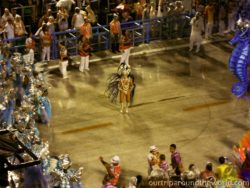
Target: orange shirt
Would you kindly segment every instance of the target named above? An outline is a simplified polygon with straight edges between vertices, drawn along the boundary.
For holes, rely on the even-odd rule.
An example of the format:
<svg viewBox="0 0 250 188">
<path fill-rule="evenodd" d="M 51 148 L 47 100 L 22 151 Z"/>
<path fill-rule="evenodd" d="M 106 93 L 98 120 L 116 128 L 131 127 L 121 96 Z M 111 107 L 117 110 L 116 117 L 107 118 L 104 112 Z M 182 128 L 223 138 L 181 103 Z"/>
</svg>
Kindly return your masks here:
<svg viewBox="0 0 250 188">
<path fill-rule="evenodd" d="M 207 22 L 210 23 L 212 23 L 214 20 L 214 7 L 212 6 L 207 5 L 205 8 L 205 14 L 207 18 Z"/>
<path fill-rule="evenodd" d="M 80 31 L 85 38 L 90 39 L 92 36 L 92 28 L 90 23 L 86 23 L 82 24 L 82 26 L 80 27 Z"/>
<path fill-rule="evenodd" d="M 44 47 L 49 47 L 51 45 L 51 41 L 52 39 L 50 34 L 48 32 L 46 35 L 45 33 L 43 37 L 42 38 L 42 43 Z"/>
<path fill-rule="evenodd" d="M 110 23 L 110 30 L 112 34 L 119 34 L 121 30 L 120 23 L 121 22 L 117 21 L 112 20 Z"/>
<path fill-rule="evenodd" d="M 114 179 L 113 177 L 110 181 L 113 186 L 117 185 L 121 172 L 121 166 L 119 165 L 116 166 L 115 165 L 111 171 L 112 171 L 114 175 Z"/>
</svg>

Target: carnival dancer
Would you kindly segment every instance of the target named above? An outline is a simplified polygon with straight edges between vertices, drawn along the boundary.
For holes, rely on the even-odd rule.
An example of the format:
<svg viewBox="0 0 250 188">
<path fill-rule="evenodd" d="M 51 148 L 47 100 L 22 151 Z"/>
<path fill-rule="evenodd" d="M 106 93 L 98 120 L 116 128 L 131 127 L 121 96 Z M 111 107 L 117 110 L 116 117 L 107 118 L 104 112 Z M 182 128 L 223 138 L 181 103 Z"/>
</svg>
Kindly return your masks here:
<svg viewBox="0 0 250 188">
<path fill-rule="evenodd" d="M 50 120 L 52 115 L 51 104 L 48 97 L 48 92 L 46 88 L 43 92 L 42 96 L 39 96 L 38 101 L 39 99 L 39 103 L 38 114 L 40 117 L 42 123 L 49 125 Z"/>
<path fill-rule="evenodd" d="M 132 39 L 129 31 L 127 30 L 125 30 L 124 34 L 121 39 L 120 51 L 122 52 L 121 58 L 120 60 L 120 64 L 124 62 L 125 62 L 128 67 L 129 65 L 129 61 L 130 51 L 132 47 Z"/>
<path fill-rule="evenodd" d="M 125 63 L 121 63 L 118 69 L 118 73 L 114 73 L 110 76 L 108 85 L 106 91 L 111 101 L 115 103 L 117 99 L 117 98 L 119 94 L 121 107 L 120 111 L 122 114 L 125 110 L 126 113 L 128 113 L 128 108 L 131 103 L 132 105 L 135 89 L 134 77 L 131 73 L 131 70 L 129 66 L 128 67 Z"/>
<path fill-rule="evenodd" d="M 89 71 L 89 59 L 90 53 L 89 53 L 91 49 L 90 43 L 88 39 L 86 37 L 82 36 L 81 37 L 79 48 L 79 53 L 81 57 L 80 66 L 79 65 L 79 69 L 82 73 L 85 70 Z"/>
<path fill-rule="evenodd" d="M 64 79 L 67 78 L 68 78 L 67 73 L 68 60 L 67 49 L 64 45 L 60 44 L 59 43 L 60 53 L 60 57 L 59 68 L 62 75 Z"/>
<path fill-rule="evenodd" d="M 196 51 L 197 52 L 199 52 L 201 43 L 202 41 L 202 31 L 204 31 L 204 26 L 202 18 L 200 13 L 198 12 L 197 12 L 194 18 L 192 18 L 190 23 L 192 27 L 191 31 L 190 40 L 190 44 L 189 49 L 190 47 L 189 51 L 192 51 L 194 43 L 196 43 L 197 46 Z"/>
</svg>

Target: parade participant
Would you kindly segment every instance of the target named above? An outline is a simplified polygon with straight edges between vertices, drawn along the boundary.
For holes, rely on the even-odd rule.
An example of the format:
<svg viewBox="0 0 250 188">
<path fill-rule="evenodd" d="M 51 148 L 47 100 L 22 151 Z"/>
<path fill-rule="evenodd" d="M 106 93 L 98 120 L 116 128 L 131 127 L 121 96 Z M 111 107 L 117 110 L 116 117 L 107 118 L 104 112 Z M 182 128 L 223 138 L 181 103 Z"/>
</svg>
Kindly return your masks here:
<svg viewBox="0 0 250 188">
<path fill-rule="evenodd" d="M 113 53 L 120 52 L 119 49 L 119 39 L 121 32 L 121 28 L 119 18 L 117 14 L 115 14 L 113 15 L 113 19 L 110 23 L 110 27 L 111 43 L 111 48 Z"/>
<path fill-rule="evenodd" d="M 120 98 L 120 102 L 121 106 L 120 112 L 123 113 L 125 107 L 125 112 L 128 113 L 128 106 L 132 104 L 134 96 L 136 86 L 134 81 L 134 77 L 129 66 L 128 67 L 125 63 L 121 63 L 118 69 L 117 73 L 113 73 L 109 78 L 109 82 L 106 90 L 108 97 L 111 101 L 111 102 L 116 103 L 119 94 Z"/>
<path fill-rule="evenodd" d="M 192 27 L 190 36 L 190 40 L 189 51 L 192 51 L 193 49 L 193 45 L 195 44 L 197 45 L 196 52 L 199 52 L 201 43 L 202 41 L 202 31 L 204 31 L 204 27 L 203 20 L 200 13 L 198 12 L 197 12 L 194 18 L 192 18 L 190 23 Z"/>
<path fill-rule="evenodd" d="M 91 24 L 90 24 L 87 16 L 85 16 L 84 19 L 84 23 L 81 25 L 80 30 L 81 34 L 87 39 L 90 40 L 92 37 L 92 28 Z"/>
<path fill-rule="evenodd" d="M 59 68 L 61 73 L 63 77 L 64 78 L 68 78 L 67 73 L 68 60 L 67 49 L 64 45 L 60 44 L 59 43 L 60 53 L 60 57 Z"/>
<path fill-rule="evenodd" d="M 85 70 L 89 71 L 89 60 L 90 52 L 91 48 L 89 40 L 83 36 L 81 36 L 79 47 L 79 53 L 81 57 L 79 69 L 82 73 Z"/>
<path fill-rule="evenodd" d="M 129 61 L 130 51 L 132 47 L 132 39 L 129 31 L 127 30 L 125 30 L 124 34 L 121 39 L 120 46 L 120 50 L 122 53 L 121 57 L 120 62 L 121 63 L 125 62 L 128 67 L 129 65 Z"/>
<path fill-rule="evenodd" d="M 125 112 L 128 113 L 128 108 L 132 100 L 133 93 L 134 87 L 134 78 L 129 75 L 130 73 L 130 68 L 129 68 L 122 70 L 122 75 L 118 85 L 119 93 L 120 97 L 120 101 L 121 107 L 120 112 L 123 113 L 125 108 Z"/>
<path fill-rule="evenodd" d="M 104 160 L 102 156 L 100 156 L 99 159 L 101 162 L 105 167 L 107 171 L 108 175 L 110 179 L 109 182 L 112 186 L 116 186 L 119 180 L 119 179 L 121 172 L 120 160 L 119 156 L 113 156 L 111 160 L 111 164 L 110 164 L 105 161 Z"/>
</svg>

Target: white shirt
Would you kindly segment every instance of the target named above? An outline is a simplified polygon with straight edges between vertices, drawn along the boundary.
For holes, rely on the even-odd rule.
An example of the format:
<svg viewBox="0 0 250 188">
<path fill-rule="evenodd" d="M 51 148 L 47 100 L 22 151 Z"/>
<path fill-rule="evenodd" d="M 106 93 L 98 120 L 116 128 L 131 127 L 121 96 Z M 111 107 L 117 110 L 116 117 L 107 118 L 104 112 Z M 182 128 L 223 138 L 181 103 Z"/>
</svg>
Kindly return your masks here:
<svg viewBox="0 0 250 188">
<path fill-rule="evenodd" d="M 6 23 L 5 27 L 5 31 L 7 34 L 7 38 L 9 39 L 14 38 L 14 26 L 12 24 Z"/>
<path fill-rule="evenodd" d="M 204 26 L 203 22 L 202 17 L 199 17 L 198 21 L 196 18 L 197 17 L 194 17 L 192 18 L 190 23 L 192 27 L 191 34 L 191 35 L 196 34 L 201 34 L 202 31 L 204 31 Z"/>
</svg>

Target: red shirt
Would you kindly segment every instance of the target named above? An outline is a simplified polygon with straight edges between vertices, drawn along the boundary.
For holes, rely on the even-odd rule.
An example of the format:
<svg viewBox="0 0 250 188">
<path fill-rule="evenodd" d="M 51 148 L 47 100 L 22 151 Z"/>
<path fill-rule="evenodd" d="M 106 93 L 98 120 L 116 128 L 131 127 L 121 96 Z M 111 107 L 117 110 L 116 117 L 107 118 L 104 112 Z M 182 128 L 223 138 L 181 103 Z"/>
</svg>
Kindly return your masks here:
<svg viewBox="0 0 250 188">
<path fill-rule="evenodd" d="M 114 178 L 113 178 L 110 180 L 111 184 L 115 186 L 116 185 L 117 185 L 119 178 L 119 177 L 121 173 L 121 166 L 120 165 L 114 166 L 113 169 L 110 170 L 113 172 Z"/>
</svg>

